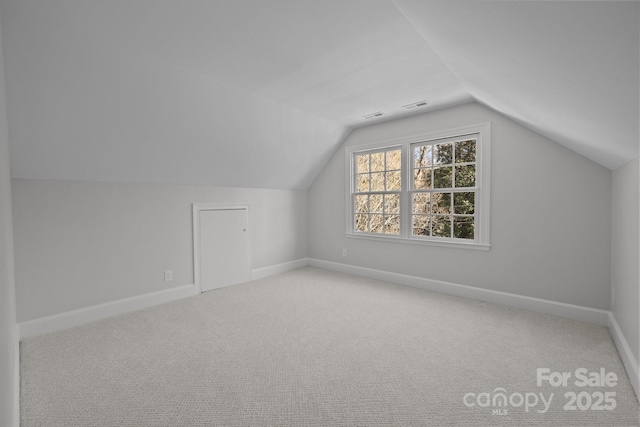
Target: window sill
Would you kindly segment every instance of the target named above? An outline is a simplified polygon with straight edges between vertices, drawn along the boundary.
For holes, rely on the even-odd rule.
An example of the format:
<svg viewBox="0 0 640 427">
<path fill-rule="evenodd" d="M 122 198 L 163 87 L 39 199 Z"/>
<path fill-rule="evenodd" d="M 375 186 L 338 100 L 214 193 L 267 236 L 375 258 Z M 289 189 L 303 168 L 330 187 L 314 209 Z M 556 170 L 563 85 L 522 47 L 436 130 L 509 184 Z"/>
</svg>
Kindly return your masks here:
<svg viewBox="0 0 640 427">
<path fill-rule="evenodd" d="M 386 242 L 390 242 L 402 244 L 407 244 L 442 247 L 483 251 L 489 251 L 491 247 L 491 244 L 471 243 L 452 241 L 441 241 L 412 238 L 408 238 L 389 236 L 381 236 L 370 234 L 351 233 L 347 232 L 344 237 L 359 239 Z"/>
</svg>

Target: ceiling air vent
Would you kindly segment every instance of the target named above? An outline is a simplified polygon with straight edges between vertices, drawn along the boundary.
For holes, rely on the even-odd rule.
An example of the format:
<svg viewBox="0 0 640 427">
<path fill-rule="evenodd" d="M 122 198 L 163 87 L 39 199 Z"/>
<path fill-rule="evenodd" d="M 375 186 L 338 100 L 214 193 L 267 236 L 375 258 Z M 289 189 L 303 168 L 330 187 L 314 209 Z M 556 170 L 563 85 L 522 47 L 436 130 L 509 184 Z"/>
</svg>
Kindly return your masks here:
<svg viewBox="0 0 640 427">
<path fill-rule="evenodd" d="M 414 103 L 408 104 L 402 107 L 408 110 L 411 109 L 425 106 L 428 104 L 427 102 L 423 100 L 424 101 L 419 101 Z"/>
<path fill-rule="evenodd" d="M 376 112 L 374 113 L 373 113 L 362 116 L 365 119 L 369 119 L 379 117 L 383 115 L 383 113 L 381 112 Z"/>
</svg>

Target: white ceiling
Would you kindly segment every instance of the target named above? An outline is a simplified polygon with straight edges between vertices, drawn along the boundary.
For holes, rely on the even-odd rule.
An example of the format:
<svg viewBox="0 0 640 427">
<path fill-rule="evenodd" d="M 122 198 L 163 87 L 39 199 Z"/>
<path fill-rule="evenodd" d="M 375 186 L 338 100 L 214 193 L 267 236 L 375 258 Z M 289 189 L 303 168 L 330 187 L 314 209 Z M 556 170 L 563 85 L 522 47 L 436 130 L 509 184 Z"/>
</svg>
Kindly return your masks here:
<svg viewBox="0 0 640 427">
<path fill-rule="evenodd" d="M 508 1 L 494 2 L 395 0 L 399 8 L 459 80 L 467 92 L 477 100 L 534 130 L 609 168 L 614 169 L 637 157 L 639 149 L 640 47 L 640 3 L 609 1 Z"/>
<path fill-rule="evenodd" d="M 152 182 L 306 189 L 351 129 L 380 121 L 361 116 L 382 110 L 384 120 L 476 100 L 612 169 L 638 156 L 640 8 L 637 2 L 484 2 L 397 0 L 0 0 L 9 118 L 12 175 L 18 177 L 136 182 Z M 430 104 L 422 109 L 404 110 L 403 105 L 423 100 Z"/>
</svg>

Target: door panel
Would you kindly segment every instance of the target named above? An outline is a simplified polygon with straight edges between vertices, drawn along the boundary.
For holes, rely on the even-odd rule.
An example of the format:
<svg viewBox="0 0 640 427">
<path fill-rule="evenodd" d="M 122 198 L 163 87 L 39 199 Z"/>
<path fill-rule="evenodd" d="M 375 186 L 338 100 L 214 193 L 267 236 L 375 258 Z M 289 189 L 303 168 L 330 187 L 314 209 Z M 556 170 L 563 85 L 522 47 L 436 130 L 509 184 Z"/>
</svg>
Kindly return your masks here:
<svg viewBox="0 0 640 427">
<path fill-rule="evenodd" d="M 202 292 L 249 281 L 250 275 L 248 239 L 248 209 L 221 209 L 219 210 L 206 210 L 200 211 L 200 263 Z"/>
</svg>

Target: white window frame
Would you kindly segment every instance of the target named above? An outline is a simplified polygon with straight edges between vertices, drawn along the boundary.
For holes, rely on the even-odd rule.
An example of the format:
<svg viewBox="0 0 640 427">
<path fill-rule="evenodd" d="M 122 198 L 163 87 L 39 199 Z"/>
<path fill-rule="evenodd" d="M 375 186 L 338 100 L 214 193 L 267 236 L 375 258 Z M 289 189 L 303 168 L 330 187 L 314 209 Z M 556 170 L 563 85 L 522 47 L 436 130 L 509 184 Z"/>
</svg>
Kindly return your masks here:
<svg viewBox="0 0 640 427">
<path fill-rule="evenodd" d="M 377 141 L 355 146 L 346 146 L 345 151 L 345 166 L 346 186 L 345 191 L 346 237 L 352 238 L 391 242 L 482 250 L 490 250 L 490 182 L 491 124 L 487 122 L 478 124 L 470 125 L 434 132 L 413 135 L 396 139 Z M 473 134 L 477 140 L 476 145 L 476 187 L 472 187 L 476 191 L 475 210 L 475 227 L 474 240 L 419 236 L 412 236 L 411 182 L 412 178 L 412 145 L 432 142 L 436 143 L 444 139 L 456 139 Z M 402 187 L 400 197 L 400 235 L 356 232 L 354 223 L 355 165 L 354 158 L 357 153 L 375 150 L 391 149 L 400 148 L 402 152 Z"/>
</svg>

